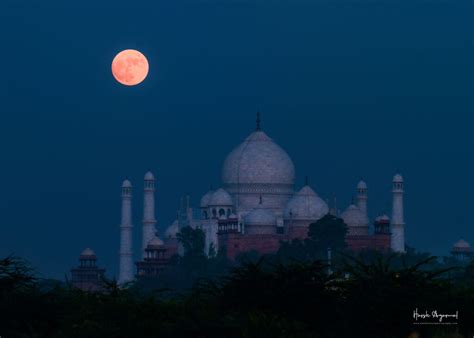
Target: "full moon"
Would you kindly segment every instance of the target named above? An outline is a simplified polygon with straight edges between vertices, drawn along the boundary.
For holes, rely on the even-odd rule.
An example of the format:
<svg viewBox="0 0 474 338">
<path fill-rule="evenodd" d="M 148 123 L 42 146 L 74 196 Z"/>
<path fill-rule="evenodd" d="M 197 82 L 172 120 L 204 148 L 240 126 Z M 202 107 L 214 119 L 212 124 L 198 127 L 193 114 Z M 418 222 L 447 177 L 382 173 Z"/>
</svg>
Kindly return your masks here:
<svg viewBox="0 0 474 338">
<path fill-rule="evenodd" d="M 145 56 L 140 52 L 136 50 L 131 49 L 127 49 L 122 51 L 116 55 L 112 62 L 112 73 L 115 79 L 120 83 L 127 86 L 132 86 L 137 85 L 143 81 L 147 76 L 149 68 L 148 62 Z"/>
</svg>

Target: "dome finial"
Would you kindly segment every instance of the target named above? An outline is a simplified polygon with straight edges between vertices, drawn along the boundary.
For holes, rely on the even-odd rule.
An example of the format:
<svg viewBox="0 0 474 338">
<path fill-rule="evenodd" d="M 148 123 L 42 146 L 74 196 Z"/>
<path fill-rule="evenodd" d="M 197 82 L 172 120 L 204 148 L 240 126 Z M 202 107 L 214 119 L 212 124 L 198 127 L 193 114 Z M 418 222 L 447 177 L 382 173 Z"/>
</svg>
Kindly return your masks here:
<svg viewBox="0 0 474 338">
<path fill-rule="evenodd" d="M 256 120 L 256 131 L 260 131 L 261 129 L 261 124 L 260 111 L 261 110 L 257 109 Z"/>
</svg>

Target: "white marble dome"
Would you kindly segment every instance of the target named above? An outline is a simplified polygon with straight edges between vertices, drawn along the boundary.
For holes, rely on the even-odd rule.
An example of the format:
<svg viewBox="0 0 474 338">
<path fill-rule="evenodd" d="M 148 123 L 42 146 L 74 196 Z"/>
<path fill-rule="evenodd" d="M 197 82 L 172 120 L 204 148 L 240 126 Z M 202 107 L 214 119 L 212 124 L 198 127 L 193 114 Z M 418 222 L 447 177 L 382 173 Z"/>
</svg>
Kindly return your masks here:
<svg viewBox="0 0 474 338">
<path fill-rule="evenodd" d="M 275 215 L 269 210 L 258 208 L 253 210 L 244 217 L 244 221 L 246 226 L 275 226 L 277 225 L 277 221 Z"/>
<path fill-rule="evenodd" d="M 381 215 L 375 218 L 375 221 L 378 222 L 389 222 L 390 220 L 390 218 L 385 214 L 383 215 Z"/>
<path fill-rule="evenodd" d="M 365 181 L 362 180 L 358 183 L 357 188 L 361 190 L 363 189 L 367 189 L 367 185 Z"/>
<path fill-rule="evenodd" d="M 398 174 L 396 174 L 393 178 L 393 182 L 396 183 L 403 183 L 404 181 L 402 175 Z"/>
<path fill-rule="evenodd" d="M 150 240 L 147 244 L 147 245 L 152 247 L 156 247 L 164 245 L 164 242 L 159 238 L 155 236 L 155 237 Z"/>
<path fill-rule="evenodd" d="M 150 171 L 149 171 L 145 174 L 144 179 L 145 180 L 153 180 L 155 179 L 153 173 Z"/>
<path fill-rule="evenodd" d="M 95 256 L 95 252 L 91 249 L 89 248 L 84 249 L 81 253 L 81 256 Z"/>
<path fill-rule="evenodd" d="M 245 141 L 235 148 L 227 157 L 224 162 L 222 173 L 222 181 L 224 185 L 259 184 L 273 184 L 294 185 L 295 171 L 293 163 L 291 159 L 287 153 L 262 131 L 258 130 L 248 136 Z"/>
<path fill-rule="evenodd" d="M 178 220 L 176 220 L 166 229 L 165 234 L 165 238 L 171 239 L 175 239 L 177 234 L 179 231 L 179 225 Z"/>
<path fill-rule="evenodd" d="M 204 194 L 200 201 L 200 207 L 203 208 L 207 208 L 209 205 L 210 200 L 214 192 L 213 190 L 209 190 L 205 195 Z"/>
<path fill-rule="evenodd" d="M 232 198 L 228 192 L 222 188 L 220 188 L 211 195 L 208 205 L 211 206 L 232 206 L 233 204 Z"/>
<path fill-rule="evenodd" d="M 305 220 L 314 221 L 318 220 L 328 213 L 329 209 L 326 203 L 316 194 L 312 188 L 306 185 L 291 198 L 286 207 L 284 211 L 284 218 L 288 220 Z"/>
<path fill-rule="evenodd" d="M 471 246 L 468 242 L 463 239 L 458 240 L 453 246 L 454 249 L 457 250 L 464 250 L 468 251 L 471 250 Z"/>
<path fill-rule="evenodd" d="M 348 227 L 360 227 L 367 226 L 365 217 L 358 207 L 353 204 L 351 204 L 341 215 L 341 217 L 344 221 Z"/>
</svg>

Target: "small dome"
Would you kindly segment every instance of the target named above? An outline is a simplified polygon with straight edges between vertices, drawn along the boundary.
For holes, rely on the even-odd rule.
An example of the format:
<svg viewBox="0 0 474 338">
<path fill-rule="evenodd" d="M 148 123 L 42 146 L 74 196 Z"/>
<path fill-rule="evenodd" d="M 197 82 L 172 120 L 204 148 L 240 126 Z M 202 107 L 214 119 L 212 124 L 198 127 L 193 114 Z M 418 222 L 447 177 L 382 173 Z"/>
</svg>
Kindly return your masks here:
<svg viewBox="0 0 474 338">
<path fill-rule="evenodd" d="M 277 221 L 275 215 L 270 211 L 266 209 L 257 208 L 248 213 L 244 218 L 245 224 L 246 226 L 250 226 L 254 225 L 259 226 L 275 226 L 277 225 Z"/>
<path fill-rule="evenodd" d="M 403 183 L 404 181 L 402 175 L 398 174 L 396 174 L 393 178 L 393 182 L 396 183 Z"/>
<path fill-rule="evenodd" d="M 131 188 L 132 186 L 131 182 L 127 179 L 125 179 L 122 184 L 122 188 Z"/>
<path fill-rule="evenodd" d="M 367 185 L 365 181 L 362 180 L 358 183 L 357 188 L 358 189 L 367 189 Z"/>
<path fill-rule="evenodd" d="M 213 190 L 209 190 L 201 199 L 200 203 L 200 207 L 203 208 L 207 208 L 209 204 L 211 198 L 214 192 Z"/>
<path fill-rule="evenodd" d="M 155 180 L 153 173 L 150 171 L 149 171 L 145 174 L 144 179 L 145 180 Z"/>
<path fill-rule="evenodd" d="M 341 215 L 341 217 L 344 221 L 348 227 L 358 227 L 367 226 L 365 217 L 358 207 L 353 204 L 351 204 Z"/>
<path fill-rule="evenodd" d="M 453 245 L 453 249 L 458 250 L 463 250 L 467 251 L 471 250 L 471 248 L 470 244 L 463 239 L 462 238 Z"/>
<path fill-rule="evenodd" d="M 161 239 L 155 236 L 155 237 L 150 240 L 147 245 L 151 247 L 155 247 L 162 246 L 164 243 Z"/>
<path fill-rule="evenodd" d="M 81 253 L 81 256 L 95 256 L 95 252 L 91 249 L 89 248 L 84 249 Z"/>
<path fill-rule="evenodd" d="M 229 193 L 222 188 L 220 188 L 211 195 L 209 202 L 209 206 L 232 206 L 233 202 L 231 197 Z"/>
<path fill-rule="evenodd" d="M 287 204 L 287 205 L 284 211 L 284 215 L 285 219 L 302 220 L 310 220 L 314 221 L 318 220 L 328 213 L 329 209 L 326 203 L 316 194 L 312 188 L 308 186 L 304 186 L 301 190 L 294 195 Z"/>
<path fill-rule="evenodd" d="M 380 216 L 379 216 L 375 218 L 375 221 L 378 222 L 390 222 L 390 218 L 385 214 Z"/>
<path fill-rule="evenodd" d="M 176 220 L 166 229 L 165 234 L 165 238 L 167 238 L 174 239 L 179 231 L 179 224 L 178 220 Z"/>
</svg>

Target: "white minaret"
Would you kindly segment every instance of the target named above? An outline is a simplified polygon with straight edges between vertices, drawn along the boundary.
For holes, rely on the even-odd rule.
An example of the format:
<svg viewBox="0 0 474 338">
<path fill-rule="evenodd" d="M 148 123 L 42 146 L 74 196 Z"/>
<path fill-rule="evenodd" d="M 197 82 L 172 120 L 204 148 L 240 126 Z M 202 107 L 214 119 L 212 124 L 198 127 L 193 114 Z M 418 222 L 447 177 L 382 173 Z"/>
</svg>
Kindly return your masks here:
<svg viewBox="0 0 474 338">
<path fill-rule="evenodd" d="M 143 258 L 145 254 L 145 249 L 149 241 L 156 237 L 156 233 L 155 204 L 154 198 L 155 186 L 155 179 L 153 174 L 149 171 L 145 174 L 144 181 L 144 199 L 143 220 L 142 249 Z"/>
<path fill-rule="evenodd" d="M 369 222 L 367 210 L 367 198 L 368 200 L 367 189 L 368 191 L 367 184 L 362 180 L 358 183 L 357 188 L 357 205 L 360 211 L 363 213 L 365 221 L 364 224 L 368 226 Z"/>
<path fill-rule="evenodd" d="M 132 195 L 132 183 L 127 179 L 123 181 L 122 188 L 122 207 L 121 214 L 120 237 L 119 268 L 119 277 L 118 282 L 121 284 L 128 282 L 134 279 L 134 273 L 132 243 L 132 228 L 133 230 L 131 205 Z"/>
<path fill-rule="evenodd" d="M 395 252 L 401 253 L 405 252 L 405 240 L 404 229 L 405 225 L 404 220 L 404 208 L 403 204 L 404 186 L 404 182 L 403 178 L 400 174 L 396 174 L 393 179 L 393 187 L 392 191 L 393 197 L 392 216 L 391 221 L 391 249 Z"/>
</svg>

